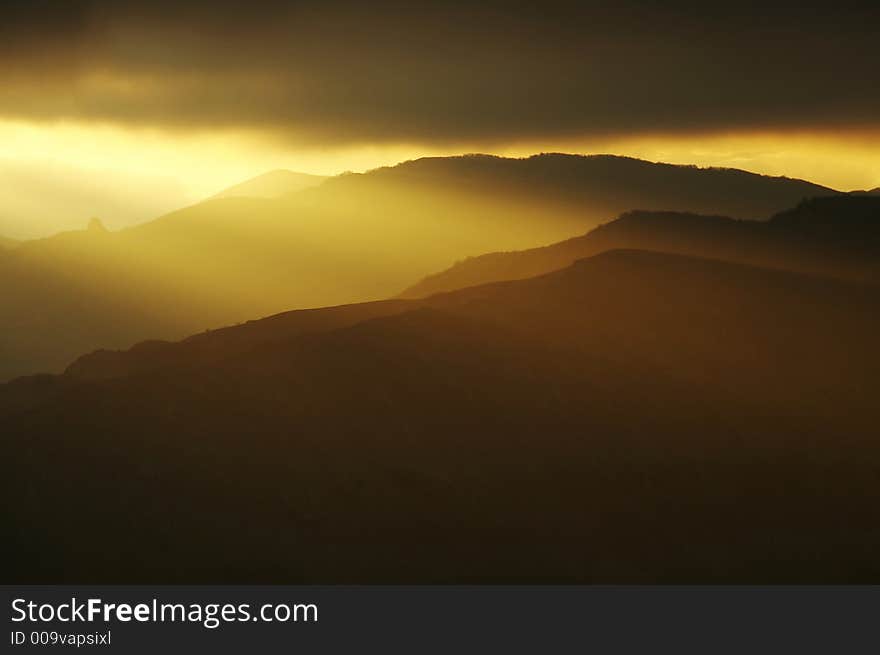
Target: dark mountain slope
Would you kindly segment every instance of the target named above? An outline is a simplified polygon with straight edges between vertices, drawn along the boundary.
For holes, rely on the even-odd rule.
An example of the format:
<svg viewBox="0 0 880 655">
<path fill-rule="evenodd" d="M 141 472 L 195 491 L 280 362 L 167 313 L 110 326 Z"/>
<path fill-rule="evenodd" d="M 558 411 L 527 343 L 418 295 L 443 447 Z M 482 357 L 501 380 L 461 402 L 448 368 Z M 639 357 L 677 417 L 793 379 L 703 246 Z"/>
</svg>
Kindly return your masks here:
<svg viewBox="0 0 880 655">
<path fill-rule="evenodd" d="M 79 380 L 94 380 L 127 376 L 167 367 L 194 366 L 211 363 L 228 357 L 235 353 L 247 352 L 259 345 L 292 338 L 299 335 L 325 331 L 355 324 L 375 317 L 399 313 L 412 308 L 412 304 L 404 301 L 387 300 L 360 304 L 290 312 L 250 322 L 245 325 L 218 329 L 195 335 L 179 342 L 155 341 L 143 342 L 126 351 L 99 350 L 78 359 L 64 371 L 67 378 Z"/>
<path fill-rule="evenodd" d="M 632 211 L 584 235 L 545 247 L 515 252 L 498 252 L 467 259 L 444 271 L 426 278 L 403 293 L 402 297 L 423 297 L 435 293 L 499 280 L 527 278 L 565 267 L 578 259 L 616 248 L 635 248 L 723 259 L 770 267 L 791 269 L 847 278 L 880 281 L 880 198 L 842 196 L 809 200 L 762 223 L 736 220 L 724 217 L 665 212 Z"/>
<path fill-rule="evenodd" d="M 880 497 L 874 404 L 880 300 L 874 287 L 720 262 L 623 250 L 604 254 L 538 278 L 475 287 L 429 299 L 287 314 L 195 338 L 146 371 L 136 348 L 113 371 L 137 373 L 108 379 L 102 361 L 81 359 L 76 376 L 32 380 L 28 404 L 5 403 L 0 471 L 6 496 L 18 499 L 7 513 L 6 561 L 17 563 L 6 579 L 99 581 L 504 582 L 863 582 L 880 580 L 876 507 Z M 21 391 L 21 383 L 0 387 L 0 399 Z"/>
</svg>

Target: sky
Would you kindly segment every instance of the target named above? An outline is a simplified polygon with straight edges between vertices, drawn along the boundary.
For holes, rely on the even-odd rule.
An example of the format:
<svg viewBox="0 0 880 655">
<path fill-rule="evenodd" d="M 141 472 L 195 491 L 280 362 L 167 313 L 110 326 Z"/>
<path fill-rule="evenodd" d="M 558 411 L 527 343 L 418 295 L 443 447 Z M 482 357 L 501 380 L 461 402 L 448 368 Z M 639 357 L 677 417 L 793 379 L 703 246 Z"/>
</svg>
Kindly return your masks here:
<svg viewBox="0 0 880 655">
<path fill-rule="evenodd" d="M 324 174 L 367 169 L 421 156 L 481 152 L 520 156 L 546 151 L 623 154 L 670 162 L 740 167 L 762 173 L 800 177 L 843 190 L 880 186 L 880 49 L 876 45 L 879 3 L 834 2 L 822 8 L 783 3 L 618 2 L 541 3 L 481 2 L 192 2 L 104 0 L 12 0 L 3 3 L 0 22 L 0 234 L 24 238 L 82 226 L 92 214 L 114 227 L 151 218 L 275 167 Z"/>
</svg>

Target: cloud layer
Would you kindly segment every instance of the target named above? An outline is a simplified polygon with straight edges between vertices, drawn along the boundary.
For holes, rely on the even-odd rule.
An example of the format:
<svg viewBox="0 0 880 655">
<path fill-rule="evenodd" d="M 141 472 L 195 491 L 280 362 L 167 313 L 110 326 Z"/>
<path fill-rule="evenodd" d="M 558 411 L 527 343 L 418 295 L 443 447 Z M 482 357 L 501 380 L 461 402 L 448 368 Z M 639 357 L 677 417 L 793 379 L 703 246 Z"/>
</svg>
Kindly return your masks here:
<svg viewBox="0 0 880 655">
<path fill-rule="evenodd" d="M 723 9 L 688 3 L 579 3 L 577 7 L 549 2 L 531 8 L 508 3 L 384 3 L 198 3 L 23 0 L 4 5 L 0 26 L 0 117 L 37 121 L 65 119 L 184 129 L 256 129 L 302 143 L 337 145 L 348 143 L 500 143 L 519 140 L 786 129 L 809 130 L 880 130 L 880 85 L 874 84 L 880 59 L 876 36 L 880 5 L 843 2 L 822 10 L 793 5 L 743 4 Z"/>
</svg>

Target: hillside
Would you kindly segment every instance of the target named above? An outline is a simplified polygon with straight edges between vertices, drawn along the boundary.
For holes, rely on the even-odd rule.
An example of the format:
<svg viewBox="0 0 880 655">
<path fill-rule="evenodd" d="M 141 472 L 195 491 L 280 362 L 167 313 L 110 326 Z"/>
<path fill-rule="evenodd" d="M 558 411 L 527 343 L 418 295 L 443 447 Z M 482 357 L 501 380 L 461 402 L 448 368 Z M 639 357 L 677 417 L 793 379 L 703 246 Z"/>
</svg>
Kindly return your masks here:
<svg viewBox="0 0 880 655">
<path fill-rule="evenodd" d="M 328 178 L 323 176 L 301 173 L 280 169 L 265 173 L 228 188 L 214 195 L 213 198 L 239 197 L 274 198 L 316 186 Z"/>
<path fill-rule="evenodd" d="M 873 287 L 716 261 L 638 251 L 611 251 L 541 277 L 474 287 L 429 299 L 290 313 L 194 337 L 179 344 L 156 344 L 83 358 L 64 376 L 23 379 L 0 387 L 0 418 L 4 427 L 0 471 L 5 495 L 19 499 L 6 513 L 5 562 L 16 562 L 9 581 L 310 582 L 877 582 L 880 448 L 873 437 L 880 299 Z"/>
<path fill-rule="evenodd" d="M 413 281 L 467 256 L 497 249 L 516 250 L 547 244 L 582 232 L 610 213 L 639 206 L 694 211 L 707 209 L 756 219 L 794 204 L 804 196 L 834 192 L 803 181 L 765 177 L 734 170 L 674 166 L 608 156 L 540 155 L 522 160 L 482 156 L 424 159 L 366 173 L 334 177 L 317 186 L 275 198 L 239 197 L 215 198 L 122 231 L 75 231 L 23 244 L 1 265 L 4 279 L 15 280 L 14 290 L 0 299 L 0 322 L 10 327 L 0 335 L 0 380 L 23 374 L 58 371 L 81 352 L 102 348 L 118 349 L 145 339 L 177 339 L 194 332 L 299 308 L 378 300 L 393 295 Z"/>
<path fill-rule="evenodd" d="M 632 211 L 582 236 L 544 247 L 514 252 L 496 252 L 463 260 L 447 270 L 427 277 L 402 293 L 400 297 L 417 298 L 440 292 L 501 280 L 527 278 L 565 267 L 578 259 L 594 255 L 609 249 L 632 248 L 707 257 L 876 282 L 880 282 L 880 199 L 863 196 L 840 196 L 829 198 L 817 198 L 800 204 L 794 209 L 779 213 L 767 222 L 750 222 L 723 217 L 670 212 Z"/>
</svg>

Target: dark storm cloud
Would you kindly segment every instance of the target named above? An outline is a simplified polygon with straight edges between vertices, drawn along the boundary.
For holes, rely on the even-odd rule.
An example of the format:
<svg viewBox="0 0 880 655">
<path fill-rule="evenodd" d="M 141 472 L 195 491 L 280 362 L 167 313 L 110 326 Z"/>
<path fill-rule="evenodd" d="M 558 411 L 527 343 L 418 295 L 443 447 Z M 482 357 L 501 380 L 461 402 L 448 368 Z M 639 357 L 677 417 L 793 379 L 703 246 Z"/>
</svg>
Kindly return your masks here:
<svg viewBox="0 0 880 655">
<path fill-rule="evenodd" d="M 788 4 L 736 4 L 719 9 L 687 3 L 583 3 L 573 6 L 545 2 L 527 6 L 504 3 L 299 3 L 27 1 L 6 3 L 0 29 L 0 115 L 33 119 L 71 118 L 178 127 L 249 127 L 316 141 L 481 141 L 654 132 L 791 128 L 822 129 L 880 127 L 880 86 L 876 82 L 880 53 L 875 37 L 880 11 L 875 4 L 837 3 L 823 10 Z"/>
</svg>

